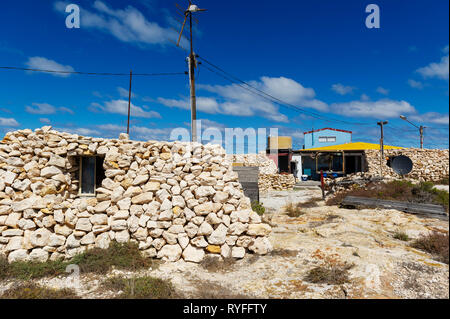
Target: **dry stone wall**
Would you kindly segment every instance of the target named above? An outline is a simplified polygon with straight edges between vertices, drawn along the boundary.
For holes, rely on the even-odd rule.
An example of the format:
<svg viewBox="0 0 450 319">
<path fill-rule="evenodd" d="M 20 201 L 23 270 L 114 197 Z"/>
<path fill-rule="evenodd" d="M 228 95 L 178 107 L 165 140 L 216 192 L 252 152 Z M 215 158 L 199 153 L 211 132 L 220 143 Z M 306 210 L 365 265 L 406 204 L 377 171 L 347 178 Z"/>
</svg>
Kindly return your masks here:
<svg viewBox="0 0 450 319">
<path fill-rule="evenodd" d="M 292 190 L 296 183 L 294 175 L 290 174 L 286 175 L 280 174 L 261 174 L 259 177 L 259 184 L 260 192 L 266 192 L 274 190 L 276 191 L 287 190 Z"/>
<path fill-rule="evenodd" d="M 260 174 L 278 174 L 278 169 L 274 161 L 267 157 L 265 151 L 263 151 L 258 154 L 231 154 L 227 155 L 227 159 L 234 163 L 239 163 L 246 167 L 252 166 L 255 167 L 259 167 Z"/>
<path fill-rule="evenodd" d="M 404 176 L 407 179 L 422 181 L 438 181 L 449 177 L 449 150 L 429 149 L 396 149 L 394 150 L 385 150 L 385 157 L 390 156 L 397 156 L 404 155 L 409 157 L 413 163 L 413 170 L 408 174 Z M 366 150 L 366 158 L 368 171 L 368 175 L 376 176 L 380 176 L 380 152 L 377 150 Z M 385 164 L 388 162 L 384 159 L 382 168 L 383 172 L 383 176 L 387 178 L 397 178 L 400 176 Z"/>
<path fill-rule="evenodd" d="M 33 131 L 28 129 L 8 133 L 0 144 L 0 254 L 5 254 L 10 262 L 21 260 L 43 261 L 71 257 L 93 247 L 107 248 L 111 241 L 124 242 L 132 241 L 138 243 L 140 249 L 146 256 L 175 261 L 181 258 L 187 261 L 200 262 L 208 252 L 220 254 L 224 257 L 242 258 L 248 251 L 262 255 L 270 252 L 272 248 L 267 236 L 271 231 L 270 226 L 262 222 L 260 216 L 251 210 L 250 200 L 244 196 L 238 177 L 220 146 L 191 143 L 150 141 L 146 142 L 129 141 L 123 134 L 120 139 L 106 139 L 86 137 L 54 131 L 49 126 Z M 103 161 L 104 177 L 92 198 L 79 196 L 79 156 L 99 156 Z"/>
<path fill-rule="evenodd" d="M 263 151 L 258 154 L 239 154 L 227 155 L 227 158 L 234 163 L 239 163 L 246 167 L 252 166 L 255 167 L 259 167 L 259 191 L 263 193 L 268 191 L 275 190 L 292 190 L 295 184 L 295 179 L 293 175 L 286 175 L 278 174 L 278 169 L 274 161 L 267 156 L 265 151 Z"/>
</svg>

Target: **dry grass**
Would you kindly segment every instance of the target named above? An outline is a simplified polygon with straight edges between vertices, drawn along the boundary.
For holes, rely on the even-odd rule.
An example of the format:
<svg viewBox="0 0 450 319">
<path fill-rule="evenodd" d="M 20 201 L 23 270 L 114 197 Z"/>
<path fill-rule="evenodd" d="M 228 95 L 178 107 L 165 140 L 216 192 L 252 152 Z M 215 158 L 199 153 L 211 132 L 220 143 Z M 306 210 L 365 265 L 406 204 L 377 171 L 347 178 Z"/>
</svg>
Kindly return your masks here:
<svg viewBox="0 0 450 319">
<path fill-rule="evenodd" d="M 44 287 L 31 283 L 27 283 L 23 284 L 17 284 L 5 291 L 0 297 L 0 299 L 80 299 L 73 290 L 65 288 L 66 289 L 52 289 Z"/>
<path fill-rule="evenodd" d="M 196 294 L 195 298 L 202 299 L 254 299 L 254 297 L 242 294 L 237 293 L 232 290 L 228 288 L 213 282 L 209 281 L 199 280 L 196 284 Z"/>
<path fill-rule="evenodd" d="M 410 238 L 406 233 L 402 232 L 396 232 L 393 236 L 393 238 L 398 240 L 405 241 L 409 241 L 410 239 Z"/>
<path fill-rule="evenodd" d="M 79 265 L 81 273 L 95 273 L 104 274 L 108 272 L 113 266 L 120 269 L 135 270 L 157 267 L 159 262 L 142 256 L 138 248 L 137 244 L 132 243 L 120 244 L 113 241 L 108 249 L 102 249 L 96 248 L 87 251 L 74 257 L 68 261 L 61 260 L 49 261 L 43 263 L 35 262 L 16 262 L 9 264 L 5 257 L 0 257 L 0 279 L 13 278 L 25 280 L 37 278 L 57 276 L 66 274 L 66 267 L 71 264 Z"/>
<path fill-rule="evenodd" d="M 269 256 L 278 257 L 295 257 L 298 255 L 298 251 L 294 250 L 282 249 L 275 249 L 269 253 Z"/>
<path fill-rule="evenodd" d="M 340 285 L 349 282 L 348 271 L 355 265 L 344 263 L 340 263 L 332 264 L 328 263 L 324 265 L 316 267 L 310 270 L 304 280 L 311 283 L 325 284 L 336 285 Z"/>
<path fill-rule="evenodd" d="M 429 253 L 433 255 L 435 259 L 439 261 L 444 263 L 449 264 L 449 234 L 443 234 L 435 231 L 414 241 L 411 245 L 413 247 L 424 251 Z"/>
<path fill-rule="evenodd" d="M 120 294 L 115 298 L 120 299 L 178 299 L 182 298 L 181 294 L 177 292 L 170 281 L 151 277 L 137 277 L 127 278 L 119 276 L 108 279 L 102 283 L 102 288 L 115 291 L 120 291 Z"/>
<path fill-rule="evenodd" d="M 303 209 L 309 208 L 318 207 L 318 206 L 317 202 L 321 199 L 313 198 L 305 202 L 293 204 L 294 203 L 288 203 L 285 207 L 285 212 L 286 210 L 288 216 L 294 218 L 300 217 L 300 216 L 305 214 L 307 212 Z"/>
<path fill-rule="evenodd" d="M 199 263 L 202 267 L 210 272 L 224 272 L 232 270 L 236 261 L 234 258 L 219 258 L 219 256 L 215 257 L 215 256 L 208 255 Z"/>
</svg>

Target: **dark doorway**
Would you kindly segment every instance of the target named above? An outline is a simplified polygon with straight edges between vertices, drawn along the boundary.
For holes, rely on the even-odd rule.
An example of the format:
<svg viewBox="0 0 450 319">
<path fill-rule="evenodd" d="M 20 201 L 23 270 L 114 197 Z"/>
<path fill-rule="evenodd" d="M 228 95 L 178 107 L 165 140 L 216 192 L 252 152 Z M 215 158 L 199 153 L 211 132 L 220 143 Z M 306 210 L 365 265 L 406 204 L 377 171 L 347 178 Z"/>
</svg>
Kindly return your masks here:
<svg viewBox="0 0 450 319">
<path fill-rule="evenodd" d="M 279 171 L 281 173 L 290 173 L 289 162 L 289 154 L 285 154 L 287 155 L 279 155 L 278 161 Z"/>
<path fill-rule="evenodd" d="M 351 174 L 355 173 L 363 171 L 362 170 L 362 157 L 360 156 L 346 156 L 345 159 L 345 173 L 347 174 Z"/>
</svg>

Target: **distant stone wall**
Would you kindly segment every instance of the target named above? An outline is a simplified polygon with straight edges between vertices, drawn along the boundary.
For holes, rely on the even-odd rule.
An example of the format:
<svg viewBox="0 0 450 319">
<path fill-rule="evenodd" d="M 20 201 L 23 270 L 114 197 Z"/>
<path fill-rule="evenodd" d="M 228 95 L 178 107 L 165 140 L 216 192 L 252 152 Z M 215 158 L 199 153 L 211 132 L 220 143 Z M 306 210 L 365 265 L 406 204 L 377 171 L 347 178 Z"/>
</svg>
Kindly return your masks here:
<svg viewBox="0 0 450 319">
<path fill-rule="evenodd" d="M 385 157 L 390 156 L 395 156 L 404 155 L 410 158 L 413 163 L 413 171 L 405 176 L 405 178 L 413 180 L 424 181 L 438 181 L 449 177 L 449 150 L 415 149 L 397 149 L 393 150 L 385 150 Z M 380 172 L 380 151 L 376 150 L 365 150 L 368 175 L 379 176 Z M 391 168 L 386 165 L 387 161 L 383 159 L 383 176 L 390 178 L 398 178 L 399 176 Z"/>
<path fill-rule="evenodd" d="M 295 177 L 291 174 L 287 175 L 277 174 L 261 174 L 259 177 L 259 188 L 262 193 L 274 190 L 278 191 L 285 190 L 292 190 L 295 185 Z"/>
<path fill-rule="evenodd" d="M 278 174 L 278 169 L 274 161 L 267 157 L 265 151 L 258 154 L 231 154 L 227 155 L 227 159 L 234 163 L 238 163 L 243 164 L 244 167 L 254 166 L 255 167 L 259 167 L 260 174 Z"/>
<path fill-rule="evenodd" d="M 267 237 L 271 230 L 251 208 L 250 200 L 244 196 L 237 174 L 233 172 L 231 162 L 226 159 L 224 149 L 216 145 L 202 145 L 197 143 L 163 142 L 150 141 L 144 142 L 131 141 L 123 136 L 119 139 L 92 138 L 54 131 L 49 126 L 33 131 L 28 129 L 8 133 L 0 144 L 0 254 L 5 254 L 10 262 L 21 260 L 43 261 L 71 257 L 93 247 L 107 248 L 112 240 L 123 243 L 130 241 L 138 243 L 140 250 L 147 256 L 175 261 L 182 257 L 185 261 L 200 262 L 207 253 L 220 254 L 224 257 L 242 258 L 249 251 L 260 254 L 267 254 L 272 248 Z M 79 196 L 79 156 L 99 156 L 103 162 L 104 177 L 94 197 Z"/>
<path fill-rule="evenodd" d="M 227 158 L 234 163 L 238 163 L 243 165 L 245 167 L 259 167 L 259 179 L 258 183 L 259 187 L 259 191 L 263 193 L 268 191 L 275 190 L 292 190 L 295 184 L 295 179 L 293 175 L 278 174 L 278 169 L 274 161 L 267 156 L 265 151 L 258 154 L 239 154 L 227 155 Z"/>
</svg>

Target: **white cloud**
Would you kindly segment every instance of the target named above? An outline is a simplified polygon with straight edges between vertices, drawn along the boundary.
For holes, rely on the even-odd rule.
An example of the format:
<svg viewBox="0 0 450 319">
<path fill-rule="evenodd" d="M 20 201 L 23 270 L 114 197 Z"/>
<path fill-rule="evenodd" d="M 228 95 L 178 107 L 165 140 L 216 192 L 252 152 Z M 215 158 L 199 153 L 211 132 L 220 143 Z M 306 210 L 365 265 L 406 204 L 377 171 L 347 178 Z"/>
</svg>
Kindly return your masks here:
<svg viewBox="0 0 450 319">
<path fill-rule="evenodd" d="M 260 116 L 278 122 L 288 122 L 287 116 L 279 112 L 278 105 L 258 95 L 253 94 L 236 84 L 228 85 L 203 85 L 199 84 L 197 89 L 202 90 L 215 94 L 215 97 L 199 97 L 197 106 L 198 110 L 211 114 L 223 114 L 237 116 Z M 283 77 L 275 78 L 265 77 L 261 77 L 259 81 L 253 81 L 247 82 L 252 86 L 272 96 L 288 103 L 297 105 L 322 111 L 329 109 L 327 104 L 316 99 L 314 90 L 310 88 L 306 88 L 294 80 Z M 188 98 L 176 99 L 169 99 L 159 98 L 157 102 L 170 107 L 177 107 L 189 111 L 190 107 Z"/>
<path fill-rule="evenodd" d="M 351 86 L 346 86 L 342 84 L 338 83 L 337 84 L 333 84 L 331 88 L 332 90 L 341 95 L 343 95 L 352 94 L 355 89 L 356 91 L 356 88 Z"/>
<path fill-rule="evenodd" d="M 54 106 L 47 103 L 32 103 L 32 106 L 26 106 L 25 110 L 29 113 L 34 114 L 53 114 L 57 112 L 58 111 L 64 113 L 74 114 L 74 112 L 70 109 L 66 107 L 60 107 L 58 108 Z"/>
<path fill-rule="evenodd" d="M 91 103 L 91 110 L 96 111 L 102 111 L 108 113 L 119 114 L 124 115 L 128 115 L 128 101 L 122 100 L 114 100 L 110 101 L 104 102 L 104 106 L 97 103 Z M 144 109 L 131 103 L 130 107 L 131 111 L 131 117 L 154 118 L 161 118 L 161 116 L 158 112 L 152 111 L 144 111 Z"/>
<path fill-rule="evenodd" d="M 130 129 L 130 133 L 136 135 L 137 139 L 148 140 L 167 140 L 169 139 L 172 128 L 167 128 L 157 129 L 159 128 L 154 129 L 145 127 L 133 126 Z"/>
<path fill-rule="evenodd" d="M 129 99 L 129 90 L 125 89 L 121 87 L 117 87 L 117 89 L 119 93 L 120 97 Z M 131 98 L 135 98 L 136 96 L 136 94 L 132 92 L 131 97 Z"/>
<path fill-rule="evenodd" d="M 81 28 L 97 29 L 110 34 L 122 42 L 132 43 L 141 45 L 156 44 L 168 44 L 169 40 L 176 41 L 179 33 L 169 28 L 165 28 L 154 22 L 148 21 L 144 15 L 138 10 L 132 6 L 128 6 L 124 9 L 114 9 L 110 7 L 102 1 L 95 1 L 93 5 L 93 12 L 80 7 Z M 65 7 L 67 3 L 62 1 L 57 1 L 54 5 L 55 10 L 65 15 Z M 184 37 L 183 44 L 187 41 Z"/>
<path fill-rule="evenodd" d="M 4 118 L 0 117 L 0 126 L 11 127 L 15 127 L 19 126 L 19 123 L 13 118 Z"/>
<path fill-rule="evenodd" d="M 197 110 L 203 112 L 210 114 L 220 113 L 220 109 L 219 105 L 216 100 L 212 98 L 202 97 L 197 97 L 196 103 L 197 105 Z M 158 102 L 168 107 L 174 107 L 186 110 L 190 110 L 190 99 L 186 98 L 180 100 L 172 99 L 158 98 Z"/>
<path fill-rule="evenodd" d="M 25 63 L 28 68 L 37 69 L 50 70 L 68 72 L 73 72 L 74 70 L 71 66 L 67 65 L 63 65 L 58 63 L 55 61 L 48 59 L 44 57 L 30 57 L 26 63 Z M 67 77 L 71 75 L 69 74 L 53 73 L 49 73 L 49 74 L 60 77 Z"/>
<path fill-rule="evenodd" d="M 409 86 L 411 86 L 413 88 L 419 89 L 423 89 L 424 85 L 422 82 L 413 80 L 414 79 L 409 79 L 408 82 Z"/>
<path fill-rule="evenodd" d="M 96 127 L 101 130 L 105 131 L 114 132 L 126 132 L 126 129 L 128 129 L 124 126 L 122 126 L 114 124 L 100 124 L 102 125 L 97 125 Z"/>
<path fill-rule="evenodd" d="M 435 112 L 430 112 L 423 114 L 419 115 L 415 115 L 411 116 L 411 120 L 421 123 L 429 123 L 436 124 L 449 125 L 449 114 L 443 114 Z"/>
<path fill-rule="evenodd" d="M 389 90 L 382 87 L 378 87 L 376 91 L 381 94 L 384 95 L 388 95 L 390 91 Z"/>
<path fill-rule="evenodd" d="M 448 54 L 449 52 L 449 45 L 448 45 L 442 49 L 442 51 L 444 54 Z"/>
<path fill-rule="evenodd" d="M 64 113 L 68 113 L 73 115 L 74 113 L 72 110 L 66 107 L 61 107 L 59 108 L 58 109 L 58 110 Z"/>
<path fill-rule="evenodd" d="M 416 72 L 420 73 L 424 78 L 437 78 L 445 80 L 449 79 L 449 55 L 442 57 L 441 61 L 438 63 L 432 63 L 425 67 L 421 68 L 419 68 Z"/>
<path fill-rule="evenodd" d="M 41 123 L 48 124 L 51 122 L 50 119 L 46 118 L 40 118 L 39 120 Z"/>
<path fill-rule="evenodd" d="M 370 99 L 371 98 L 367 95 L 363 93 L 360 98 L 361 101 L 369 101 Z"/>
<path fill-rule="evenodd" d="M 406 101 L 397 101 L 386 99 L 376 101 L 355 101 L 344 103 L 335 103 L 329 106 L 334 113 L 340 114 L 345 116 L 358 117 L 369 117 L 381 119 L 388 118 L 394 118 L 399 116 L 402 114 L 415 114 L 416 112 L 415 108 Z"/>
<path fill-rule="evenodd" d="M 32 103 L 32 106 L 26 106 L 26 109 L 25 107 L 26 112 L 33 114 L 52 114 L 56 113 L 57 108 L 47 103 Z"/>
</svg>

